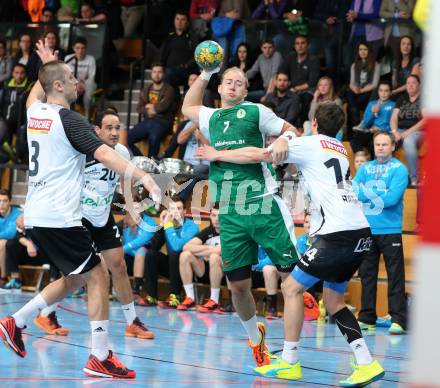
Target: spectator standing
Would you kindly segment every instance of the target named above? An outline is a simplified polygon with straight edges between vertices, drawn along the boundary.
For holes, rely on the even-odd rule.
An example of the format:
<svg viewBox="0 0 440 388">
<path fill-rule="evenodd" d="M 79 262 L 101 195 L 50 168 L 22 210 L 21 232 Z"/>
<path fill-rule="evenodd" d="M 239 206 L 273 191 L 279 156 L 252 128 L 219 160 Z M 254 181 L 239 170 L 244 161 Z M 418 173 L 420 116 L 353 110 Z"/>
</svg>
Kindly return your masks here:
<svg viewBox="0 0 440 388">
<path fill-rule="evenodd" d="M 7 45 L 5 40 L 0 40 L 0 91 L 4 88 L 5 84 L 5 80 L 6 82 L 11 77 L 12 69 L 12 63 L 11 59 L 7 54 Z"/>
<path fill-rule="evenodd" d="M 218 10 L 220 0 L 192 0 L 190 7 L 190 15 L 192 30 L 195 35 L 198 39 L 202 40 L 208 38 L 210 24 L 214 16 Z"/>
<path fill-rule="evenodd" d="M 349 42 L 349 50 L 348 55 L 351 56 L 354 48 L 358 46 L 360 42 L 367 42 L 371 46 L 374 57 L 377 57 L 378 52 L 383 43 L 383 39 L 384 35 L 383 28 L 378 20 L 379 16 L 381 1 L 383 0 L 352 0 L 350 10 L 347 12 L 346 17 L 347 22 L 352 23 L 352 25 Z"/>
<path fill-rule="evenodd" d="M 393 66 L 392 79 L 393 87 L 392 94 L 393 100 L 397 101 L 401 97 L 406 93 L 406 80 L 409 75 L 413 74 L 413 70 L 420 62 L 420 58 L 415 56 L 414 42 L 411 36 L 402 36 L 400 39 L 399 49 L 394 61 Z"/>
<path fill-rule="evenodd" d="M 358 186 L 358 199 L 364 204 L 364 212 L 371 228 L 373 243 L 359 269 L 362 286 L 361 310 L 358 318 L 361 328 L 365 330 L 374 329 L 377 317 L 376 310 L 376 300 L 378 269 L 380 254 L 384 257 L 388 281 L 388 309 L 392 319 L 392 324 L 389 330 L 389 334 L 402 334 L 406 331 L 407 317 L 407 305 L 405 293 L 405 278 L 402 236 L 403 198 L 407 186 L 408 174 L 406 167 L 398 160 L 393 157 L 395 146 L 394 136 L 388 132 L 377 132 L 374 136 L 374 142 L 375 160 L 365 163 L 358 171 L 354 179 Z"/>
<path fill-rule="evenodd" d="M 129 38 L 133 36 L 142 20 L 144 12 L 145 0 L 118 0 L 121 5 L 121 20 L 124 30 L 124 38 Z"/>
<path fill-rule="evenodd" d="M 373 150 L 373 143 L 372 145 L 373 134 L 380 131 L 389 132 L 391 131 L 391 117 L 393 113 L 395 105 L 395 102 L 390 100 L 391 92 L 390 84 L 386 82 L 380 82 L 378 89 L 379 98 L 369 102 L 364 112 L 363 120 L 358 127 L 353 127 L 353 136 L 351 140 L 351 146 L 354 153 L 366 147 L 372 154 Z"/>
<path fill-rule="evenodd" d="M 297 94 L 301 102 L 301 119 L 303 123 L 307 118 L 315 87 L 319 77 L 319 62 L 318 58 L 314 57 L 309 54 L 309 41 L 307 37 L 303 36 L 296 36 L 294 44 L 294 53 L 289 54 L 280 67 L 278 71 L 289 74 L 291 85 L 291 90 Z"/>
<path fill-rule="evenodd" d="M 146 86 L 140 95 L 138 106 L 138 112 L 143 114 L 145 118 L 131 129 L 128 133 L 128 144 L 134 155 L 142 155 L 138 148 L 134 144 L 139 141 L 144 139 L 148 139 L 149 147 L 148 157 L 155 157 L 159 154 L 160 143 L 162 139 L 171 129 L 174 116 L 176 103 L 175 98 L 175 92 L 172 86 L 164 81 L 164 66 L 161 64 L 153 64 L 151 74 L 152 84 Z"/>
<path fill-rule="evenodd" d="M 36 80 L 38 75 L 38 55 L 35 53 L 31 36 L 26 33 L 20 36 L 19 41 L 19 49 L 15 56 L 13 60 L 13 65 L 20 63 L 26 67 L 26 73 L 29 81 L 32 82 Z"/>
<path fill-rule="evenodd" d="M 160 218 L 160 224 L 162 228 L 156 232 L 150 243 L 150 248 L 147 253 L 145 260 L 145 279 L 147 295 L 145 298 L 139 300 L 139 305 L 149 306 L 157 304 L 158 292 L 157 286 L 159 273 L 170 278 L 170 293 L 166 300 L 158 305 L 161 307 L 166 308 L 176 309 L 180 302 L 179 297 L 182 285 L 179 270 L 179 257 L 185 244 L 193 238 L 198 232 L 198 227 L 193 220 L 185 217 L 185 211 L 183 202 L 179 196 L 173 196 L 169 205 L 169 210 L 162 211 Z M 167 254 L 162 253 L 160 249 L 166 243 Z"/>
<path fill-rule="evenodd" d="M 73 45 L 73 49 L 74 53 L 66 56 L 65 61 L 71 69 L 78 82 L 77 88 L 78 92 L 78 95 L 83 97 L 84 108 L 86 117 L 89 117 L 92 97 L 95 87 L 96 63 L 95 58 L 91 55 L 87 54 L 87 40 L 83 37 L 77 37 Z"/>
<path fill-rule="evenodd" d="M 365 109 L 370 99 L 372 92 L 378 85 L 380 77 L 380 66 L 375 60 L 375 58 L 368 44 L 364 43 L 360 43 L 356 50 L 356 58 L 354 62 L 351 66 L 349 90 L 347 94 L 348 104 L 349 102 L 348 119 L 348 129 L 351 133 L 351 128 L 355 125 L 359 124 L 360 120 L 360 111 Z"/>
<path fill-rule="evenodd" d="M 11 206 L 11 196 L 8 190 L 0 189 L 0 273 L 0 278 L 4 279 L 6 276 L 5 260 L 6 256 L 6 247 L 7 241 L 13 239 L 17 235 L 16 226 L 16 220 L 22 214 L 18 208 Z"/>
<path fill-rule="evenodd" d="M 416 0 L 382 0 L 380 8 L 380 17 L 388 19 L 386 24 L 384 33 L 385 45 L 391 48 L 393 56 L 393 58 L 397 58 L 402 37 L 406 35 L 411 36 L 415 29 L 415 25 L 412 21 L 412 15 Z"/>
<path fill-rule="evenodd" d="M 177 310 L 188 310 L 196 308 L 195 296 L 193 279 L 195 274 L 200 280 L 209 274 L 209 281 L 211 288 L 210 297 L 205 304 L 197 307 L 198 311 L 203 313 L 214 312 L 220 308 L 220 289 L 223 276 L 220 241 L 220 227 L 218 219 L 218 207 L 212 207 L 210 214 L 210 225 L 198 233 L 189 241 L 185 244 L 179 259 L 180 273 L 186 296 L 182 303 L 178 305 Z"/>
<path fill-rule="evenodd" d="M 291 124 L 295 126 L 299 126 L 299 120 L 301 109 L 301 105 L 299 97 L 294 92 L 290 90 L 290 83 L 288 74 L 280 72 L 277 73 L 275 80 L 275 90 L 267 95 L 265 99 L 265 103 L 271 103 L 275 106 L 273 110 L 275 114 Z"/>
<path fill-rule="evenodd" d="M 267 20 L 277 20 L 281 19 L 283 15 L 287 8 L 289 2 L 286 0 L 261 0 L 257 7 L 253 10 L 251 18 L 254 20 L 258 19 Z"/>
<path fill-rule="evenodd" d="M 246 75 L 249 80 L 251 80 L 258 74 L 260 74 L 263 81 L 263 86 L 264 90 L 253 90 L 248 93 L 247 100 L 254 102 L 260 102 L 261 99 L 263 102 L 266 96 L 273 91 L 273 80 L 282 62 L 282 57 L 280 53 L 276 51 L 273 41 L 269 39 L 265 39 L 260 44 L 261 53 L 250 69 L 246 71 Z"/>
<path fill-rule="evenodd" d="M 406 84 L 406 94 L 400 98 L 397 102 L 391 118 L 391 130 L 397 141 L 402 142 L 408 167 L 410 181 L 413 186 L 417 185 L 418 148 L 421 140 L 424 121 L 422 115 L 420 100 L 420 80 L 418 76 L 414 75 L 410 75 L 407 79 Z"/>
<path fill-rule="evenodd" d="M 174 31 L 169 33 L 163 43 L 160 52 L 161 62 L 165 67 L 165 81 L 173 87 L 176 93 L 176 98 L 180 98 L 179 87 L 186 87 L 189 74 L 197 69 L 194 58 L 194 50 L 197 43 L 190 34 L 189 29 L 189 22 L 187 14 L 183 11 L 177 11 L 174 20 Z"/>
</svg>

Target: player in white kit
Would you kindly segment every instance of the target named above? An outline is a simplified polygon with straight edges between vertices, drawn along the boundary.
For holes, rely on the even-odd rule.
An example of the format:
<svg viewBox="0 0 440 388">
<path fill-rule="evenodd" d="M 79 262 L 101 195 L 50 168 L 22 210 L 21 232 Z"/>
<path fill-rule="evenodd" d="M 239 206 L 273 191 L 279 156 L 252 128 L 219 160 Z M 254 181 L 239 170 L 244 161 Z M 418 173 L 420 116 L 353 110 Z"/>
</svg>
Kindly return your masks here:
<svg viewBox="0 0 440 388">
<path fill-rule="evenodd" d="M 135 378 L 136 372 L 125 367 L 109 348 L 108 337 L 108 293 L 109 283 L 108 274 L 94 247 L 90 233 L 81 223 L 81 209 L 80 200 L 83 184 L 86 155 L 91 155 L 110 169 L 122 175 L 130 168 L 134 179 L 139 179 L 156 200 L 160 201 L 160 189 L 149 175 L 132 165 L 127 160 L 97 137 L 91 125 L 79 114 L 70 110 L 70 106 L 77 98 L 77 81 L 69 68 L 64 62 L 56 60 L 55 56 L 41 40 L 37 45 L 37 52 L 43 64 L 39 71 L 39 80 L 33 88 L 27 101 L 27 129 L 29 152 L 29 178 L 24 217 L 27 234 L 37 246 L 64 275 L 47 286 L 44 290 L 11 316 L 0 319 L 0 336 L 8 347 L 21 357 L 25 357 L 26 352 L 22 338 L 22 330 L 30 318 L 37 315 L 39 311 L 61 300 L 80 285 L 87 284 L 89 315 L 91 327 L 91 354 L 83 371 L 89 376 Z"/>
<path fill-rule="evenodd" d="M 255 368 L 255 371 L 266 377 L 295 380 L 303 377 L 298 352 L 300 333 L 302 328 L 304 311 L 303 302 L 303 292 L 319 281 L 324 280 L 323 298 L 328 311 L 334 318 L 336 323 L 352 349 L 356 360 L 353 374 L 338 384 L 351 387 L 364 386 L 383 377 L 385 373 L 378 361 L 373 360 L 363 337 L 357 320 L 344 303 L 344 292 L 350 279 L 357 270 L 372 242 L 370 228 L 351 186 L 348 154 L 342 143 L 334 138 L 344 123 L 344 112 L 335 104 L 322 104 L 316 111 L 312 126 L 314 136 L 296 137 L 293 132 L 286 132 L 267 149 L 249 147 L 236 150 L 218 152 L 211 147 L 205 147 L 198 150 L 198 157 L 214 161 L 219 158 L 223 161 L 235 163 L 259 163 L 263 161 L 273 161 L 277 163 L 295 163 L 311 202 L 310 234 L 314 237 L 312 244 L 302 257 L 286 281 L 282 284 L 283 294 L 295 302 L 294 324 L 285 327 L 285 339 L 282 357 L 271 356 L 271 364 Z"/>
<path fill-rule="evenodd" d="M 110 210 L 119 175 L 91 156 L 87 156 L 84 177 L 84 184 L 81 196 L 82 223 L 90 231 L 92 239 L 111 273 L 112 281 L 117 297 L 120 302 L 127 324 L 125 335 L 142 339 L 154 339 L 154 334 L 145 327 L 136 314 L 132 290 L 128 276 L 122 246 L 121 237 Z M 100 139 L 115 150 L 126 159 L 130 161 L 130 154 L 126 147 L 119 143 L 121 123 L 118 114 L 111 110 L 107 110 L 98 114 L 95 123 L 95 131 Z M 55 314 L 56 304 L 41 311 L 34 321 L 36 325 L 48 334 L 59 334 L 60 328 Z M 65 328 L 62 333 L 68 333 Z"/>
</svg>

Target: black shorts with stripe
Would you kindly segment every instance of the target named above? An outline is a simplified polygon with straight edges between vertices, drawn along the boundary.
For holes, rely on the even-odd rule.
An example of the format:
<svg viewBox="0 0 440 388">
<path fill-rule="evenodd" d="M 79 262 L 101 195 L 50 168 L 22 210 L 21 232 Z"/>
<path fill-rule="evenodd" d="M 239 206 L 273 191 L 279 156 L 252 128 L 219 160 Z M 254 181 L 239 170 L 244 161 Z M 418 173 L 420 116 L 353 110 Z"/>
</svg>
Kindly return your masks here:
<svg viewBox="0 0 440 388">
<path fill-rule="evenodd" d="M 54 265 L 57 269 L 65 275 L 74 274 L 82 274 L 88 272 L 96 266 L 100 264 L 101 260 L 97 253 L 89 231 L 83 226 L 77 226 L 75 227 L 65 228 L 33 227 L 26 230 L 26 234 L 36 245 L 39 251 L 49 259 L 50 263 Z"/>
<path fill-rule="evenodd" d="M 120 233 L 118 228 L 115 222 L 112 214 L 110 213 L 107 223 L 102 227 L 97 227 L 93 225 L 90 221 L 85 218 L 81 219 L 83 224 L 89 231 L 91 235 L 92 239 L 96 246 L 98 251 L 99 252 L 120 247 L 122 246 L 122 242 Z"/>
</svg>

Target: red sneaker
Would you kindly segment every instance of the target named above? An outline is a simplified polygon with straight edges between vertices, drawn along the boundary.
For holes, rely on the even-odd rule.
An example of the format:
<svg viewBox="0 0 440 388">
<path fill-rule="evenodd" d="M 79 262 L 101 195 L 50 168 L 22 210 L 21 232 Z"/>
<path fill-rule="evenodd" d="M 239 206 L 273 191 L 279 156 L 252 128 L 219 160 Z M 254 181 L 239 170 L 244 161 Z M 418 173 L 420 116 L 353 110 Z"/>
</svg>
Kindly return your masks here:
<svg viewBox="0 0 440 388">
<path fill-rule="evenodd" d="M 41 313 L 33 320 L 34 324 L 46 333 L 46 334 L 53 335 L 67 336 L 69 332 L 68 330 L 60 325 L 57 319 L 56 312 L 52 311 L 47 317 L 42 316 Z"/>
<path fill-rule="evenodd" d="M 190 310 L 194 310 L 196 305 L 193 299 L 187 296 L 183 301 L 184 302 L 180 303 L 177 307 L 177 310 L 186 311 Z"/>
<path fill-rule="evenodd" d="M 270 364 L 270 354 L 266 345 L 265 346 L 265 341 L 266 331 L 265 326 L 262 322 L 258 322 L 258 328 L 260 332 L 261 336 L 260 342 L 257 344 L 251 344 L 249 340 L 247 340 L 248 344 L 253 351 L 253 357 L 255 362 L 258 367 Z"/>
<path fill-rule="evenodd" d="M 132 337 L 134 337 L 142 339 L 154 339 L 154 334 L 145 327 L 138 317 L 136 317 L 132 324 L 128 325 L 125 332 L 125 336 Z"/>
<path fill-rule="evenodd" d="M 220 308 L 220 305 L 213 300 L 211 299 L 209 299 L 206 303 L 202 305 L 197 307 L 197 311 L 198 311 L 202 313 L 210 313 L 214 312 Z"/>
<path fill-rule="evenodd" d="M 24 344 L 22 338 L 22 329 L 16 326 L 15 318 L 8 316 L 7 317 L 0 319 L 0 336 L 5 344 L 9 349 L 13 351 L 19 356 L 23 358 L 26 356 L 26 352 Z"/>
<path fill-rule="evenodd" d="M 83 369 L 84 373 L 89 376 L 96 377 L 108 377 L 123 378 L 127 378 L 127 379 L 136 377 L 136 372 L 125 367 L 123 363 L 115 356 L 110 349 L 107 359 L 102 361 L 98 360 L 94 355 L 90 355 L 85 367 Z"/>
</svg>

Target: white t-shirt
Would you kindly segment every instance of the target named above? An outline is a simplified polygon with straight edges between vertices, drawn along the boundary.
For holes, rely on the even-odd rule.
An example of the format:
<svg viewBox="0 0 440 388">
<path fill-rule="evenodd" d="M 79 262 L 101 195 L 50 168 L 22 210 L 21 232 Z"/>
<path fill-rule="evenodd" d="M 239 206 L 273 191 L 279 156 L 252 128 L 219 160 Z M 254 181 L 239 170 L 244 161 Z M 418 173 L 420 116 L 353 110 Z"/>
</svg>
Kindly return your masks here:
<svg viewBox="0 0 440 388">
<path fill-rule="evenodd" d="M 83 217 L 87 219 L 93 225 L 97 227 L 103 227 L 107 223 L 116 186 L 120 176 L 115 172 L 110 170 L 101 163 L 92 158 L 87 160 L 84 175 L 84 184 L 81 196 L 81 206 Z M 130 161 L 130 154 L 126 147 L 118 143 L 114 149 L 126 159 Z"/>
<path fill-rule="evenodd" d="M 299 176 L 310 199 L 311 207 L 311 218 L 310 235 L 316 234 L 320 235 L 342 231 L 355 230 L 370 227 L 363 213 L 362 208 L 352 188 L 347 151 L 341 142 L 336 139 L 322 135 L 318 135 L 302 137 L 296 137 L 292 132 L 286 132 L 281 136 L 288 141 L 289 149 L 289 154 L 285 163 L 295 163 L 298 169 Z"/>
</svg>

